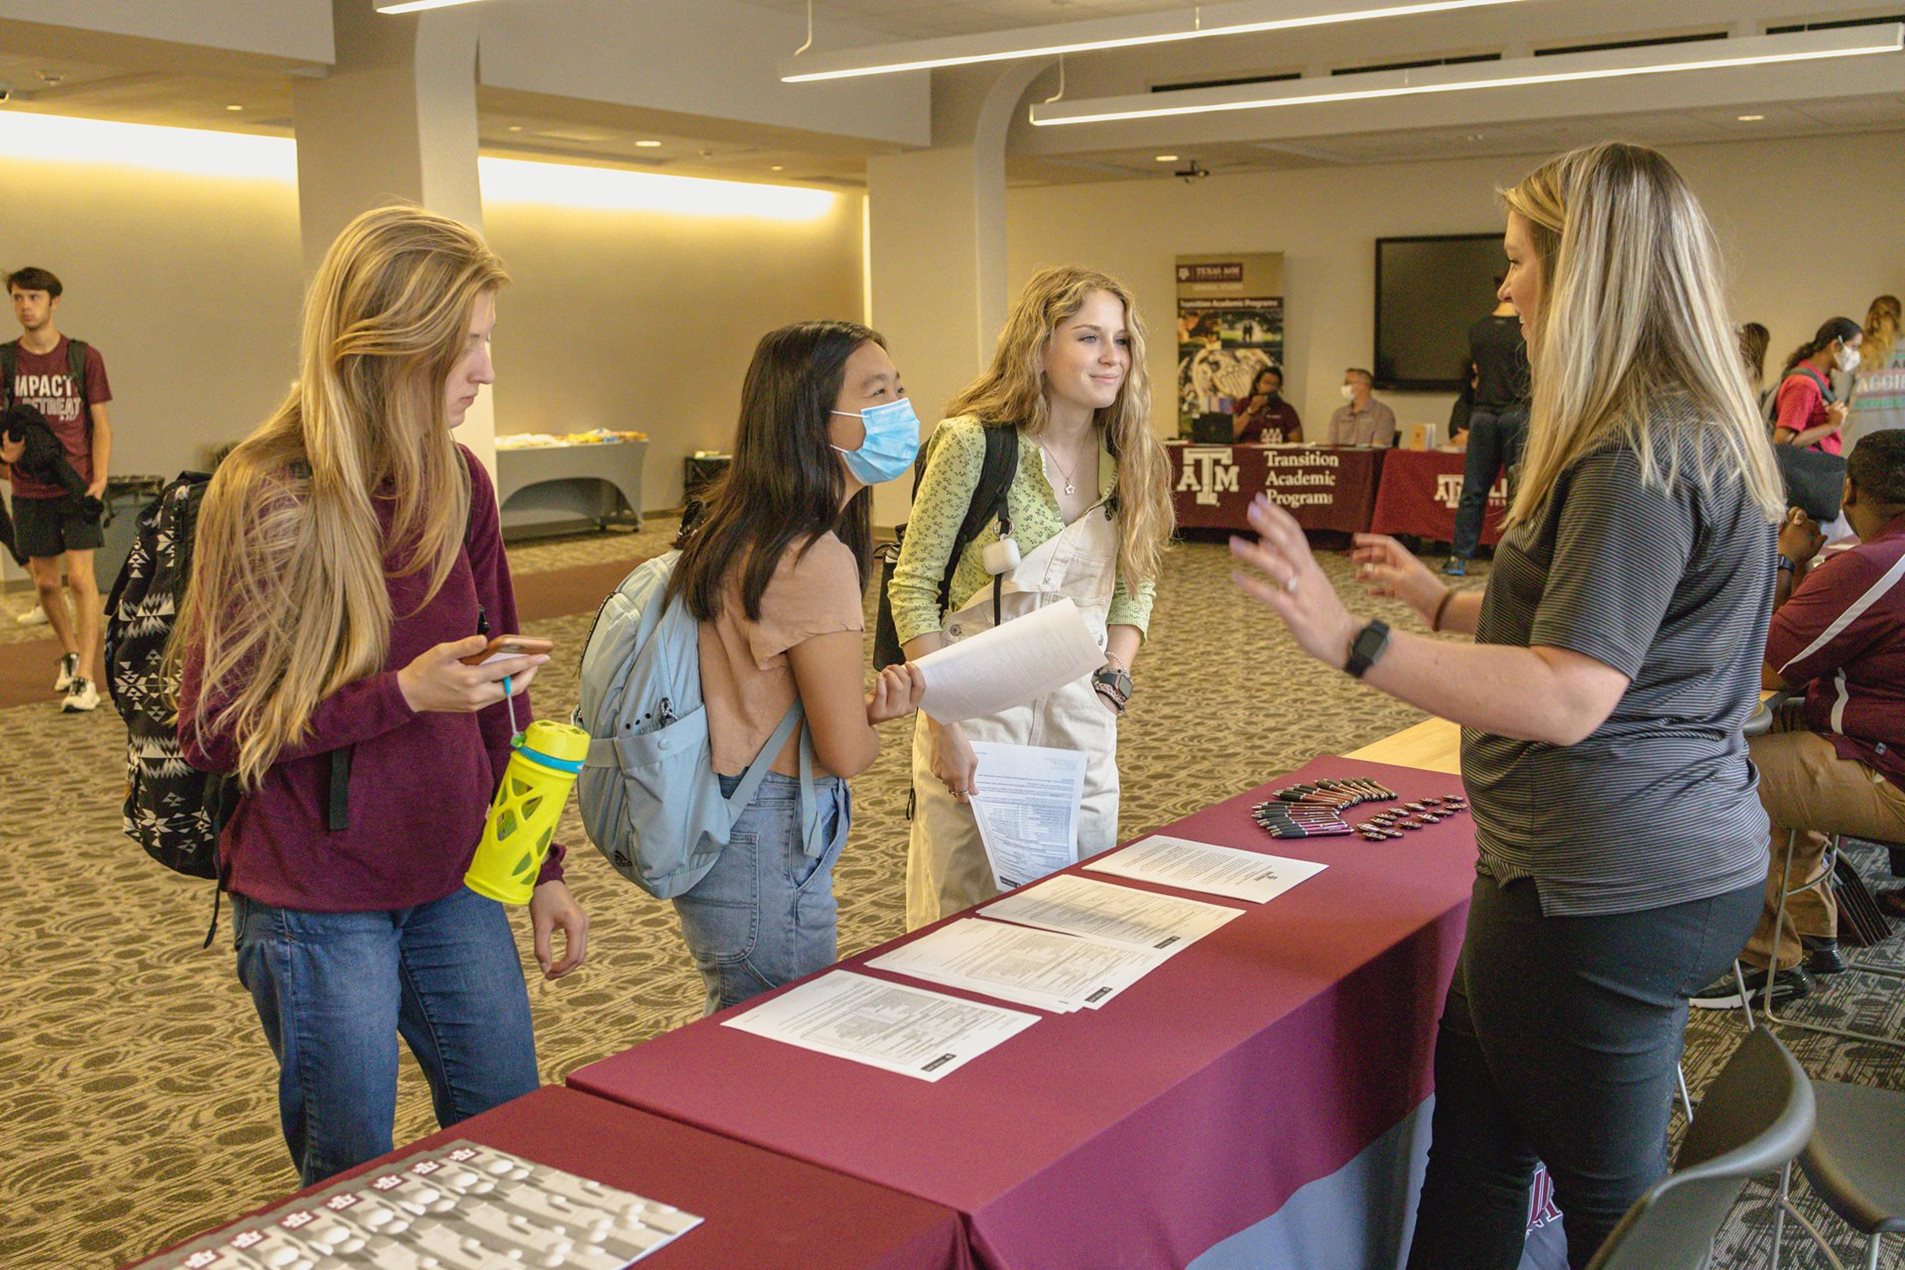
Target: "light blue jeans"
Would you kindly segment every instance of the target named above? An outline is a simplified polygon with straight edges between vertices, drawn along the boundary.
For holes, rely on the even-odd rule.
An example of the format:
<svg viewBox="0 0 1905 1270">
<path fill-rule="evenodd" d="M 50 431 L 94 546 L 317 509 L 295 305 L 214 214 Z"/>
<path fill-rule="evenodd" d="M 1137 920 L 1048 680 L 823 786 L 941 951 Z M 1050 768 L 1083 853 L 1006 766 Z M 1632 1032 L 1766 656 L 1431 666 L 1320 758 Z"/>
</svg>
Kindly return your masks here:
<svg viewBox="0 0 1905 1270">
<path fill-rule="evenodd" d="M 438 1123 L 444 1127 L 536 1089 L 539 1083 L 526 986 L 513 936 L 502 906 L 463 887 L 443 899 L 403 910 L 323 912 L 279 908 L 233 894 L 238 976 L 251 995 L 280 1070 L 279 1101 L 284 1137 L 306 1186 L 391 1151 L 398 1071 L 397 1036 L 407 1041 L 429 1082 Z"/>
<path fill-rule="evenodd" d="M 767 774 L 712 870 L 690 890 L 674 899 L 685 940 L 708 989 L 704 1012 L 708 1015 L 833 964 L 836 959 L 837 903 L 832 890 L 832 871 L 847 838 L 851 816 L 851 796 L 847 781 L 838 777 L 813 781 L 823 849 L 814 857 L 803 853 L 799 780 L 776 773 Z M 739 778 L 720 777 L 724 794 L 731 794 Z"/>
</svg>

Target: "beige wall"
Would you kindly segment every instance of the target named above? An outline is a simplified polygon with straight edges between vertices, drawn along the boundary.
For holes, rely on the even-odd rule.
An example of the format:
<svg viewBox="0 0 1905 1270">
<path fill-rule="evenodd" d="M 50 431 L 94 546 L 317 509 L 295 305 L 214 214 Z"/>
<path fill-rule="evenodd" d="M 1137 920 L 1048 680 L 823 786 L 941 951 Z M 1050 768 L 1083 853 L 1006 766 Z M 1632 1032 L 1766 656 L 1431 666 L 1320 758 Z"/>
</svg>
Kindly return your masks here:
<svg viewBox="0 0 1905 1270">
<path fill-rule="evenodd" d="M 731 437 L 740 382 L 755 340 L 774 325 L 806 317 L 861 317 L 863 199 L 842 193 L 822 218 L 802 222 L 506 204 L 485 208 L 490 237 L 516 279 L 504 298 L 496 351 L 498 432 L 637 427 L 652 434 L 644 504 L 650 509 L 672 506 L 678 498 L 682 455 L 699 446 L 724 447 Z M 62 328 L 97 345 L 106 357 L 114 394 L 114 472 L 168 474 L 203 462 L 208 448 L 243 436 L 275 406 L 294 376 L 302 274 L 297 187 L 288 179 L 244 180 L 112 165 L 25 160 L 0 156 L 0 269 L 38 264 L 59 274 L 68 290 L 58 315 Z M 0 339 L 17 334 L 9 315 L 0 314 Z"/>
<path fill-rule="evenodd" d="M 758 338 L 780 324 L 814 318 L 861 319 L 863 199 L 842 194 L 819 220 L 791 222 L 639 212 L 605 212 L 488 201 L 484 210 L 489 237 L 515 279 L 501 301 L 495 346 L 497 433 L 634 427 L 649 433 L 644 500 L 647 510 L 673 506 L 679 498 L 683 457 L 697 448 L 727 448 L 733 436 L 743 376 Z"/>
<path fill-rule="evenodd" d="M 1014 189 L 1008 194 L 1008 263 L 1014 288 L 1043 265 L 1075 260 L 1108 270 L 1134 288 L 1149 330 L 1154 427 L 1174 433 L 1170 385 L 1175 374 L 1173 265 L 1176 254 L 1249 250 L 1285 253 L 1287 393 L 1309 424 L 1322 425 L 1337 404 L 1342 368 L 1373 360 L 1373 241 L 1379 236 L 1490 231 L 1502 224 L 1492 191 L 1523 176 L 1538 156 L 1214 177 L 1190 186 L 1168 180 Z M 1737 320 L 1758 320 L 1770 327 L 1775 358 L 1805 340 L 1822 320 L 1840 313 L 1861 321 L 1868 301 L 1879 292 L 1905 293 L 1905 236 L 1895 231 L 1905 202 L 1905 133 L 1827 139 L 1676 147 L 1667 151 L 1701 196 L 1724 244 Z M 1450 397 L 1439 394 L 1383 394 L 1402 422 L 1446 422 Z"/>
<path fill-rule="evenodd" d="M 98 346 L 105 358 L 113 392 L 113 472 L 170 474 L 203 463 L 207 447 L 242 436 L 280 400 L 294 375 L 302 279 L 297 196 L 293 183 L 184 174 L 118 165 L 26 161 L 0 156 L 0 268 L 33 264 L 55 271 L 66 288 L 56 320 L 61 329 Z M 9 309 L 0 324 L 4 339 L 19 335 Z"/>
</svg>

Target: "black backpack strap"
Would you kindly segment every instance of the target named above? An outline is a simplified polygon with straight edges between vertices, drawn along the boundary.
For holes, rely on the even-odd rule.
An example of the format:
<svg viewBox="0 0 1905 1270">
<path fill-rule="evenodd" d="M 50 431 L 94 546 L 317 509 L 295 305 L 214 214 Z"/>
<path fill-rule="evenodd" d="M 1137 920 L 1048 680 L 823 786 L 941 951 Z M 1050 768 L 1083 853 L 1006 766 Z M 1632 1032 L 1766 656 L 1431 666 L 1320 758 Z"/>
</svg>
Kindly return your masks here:
<svg viewBox="0 0 1905 1270">
<path fill-rule="evenodd" d="M 86 388 L 86 369 L 89 346 L 83 341 L 68 337 L 68 353 L 67 360 L 69 373 L 82 405 L 82 421 L 89 422 L 84 413 L 88 403 Z"/>
<path fill-rule="evenodd" d="M 354 746 L 345 746 L 332 751 L 328 789 L 327 829 L 332 832 L 340 832 L 349 828 L 349 786 Z"/>
<path fill-rule="evenodd" d="M 984 426 L 985 451 L 980 474 L 963 521 L 956 535 L 941 581 L 939 593 L 939 609 L 943 614 L 951 603 L 951 588 L 953 577 L 965 552 L 987 523 L 997 520 L 1001 539 L 1010 536 L 1009 491 L 1018 470 L 1019 428 L 1011 425 Z M 995 578 L 995 623 L 997 618 L 1002 581 Z"/>
</svg>

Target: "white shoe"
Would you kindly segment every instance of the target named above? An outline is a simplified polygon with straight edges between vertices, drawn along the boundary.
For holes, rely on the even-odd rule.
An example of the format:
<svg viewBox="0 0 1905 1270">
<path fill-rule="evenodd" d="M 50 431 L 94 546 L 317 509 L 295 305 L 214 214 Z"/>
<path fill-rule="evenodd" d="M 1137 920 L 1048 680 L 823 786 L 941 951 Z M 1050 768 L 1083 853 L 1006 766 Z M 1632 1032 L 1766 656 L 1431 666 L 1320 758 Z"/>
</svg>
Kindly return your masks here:
<svg viewBox="0 0 1905 1270">
<path fill-rule="evenodd" d="M 62 711 L 67 713 L 88 712 L 95 710 L 99 704 L 100 698 L 97 690 L 87 678 L 75 676 L 62 703 Z"/>
<path fill-rule="evenodd" d="M 43 607 L 37 605 L 25 613 L 19 615 L 16 619 L 17 623 L 22 626 L 33 626 L 47 624 L 48 620 Z"/>
<path fill-rule="evenodd" d="M 77 675 L 79 667 L 79 660 L 76 653 L 70 653 L 62 656 L 59 663 L 59 670 L 54 687 L 55 692 L 66 692 Z"/>
</svg>

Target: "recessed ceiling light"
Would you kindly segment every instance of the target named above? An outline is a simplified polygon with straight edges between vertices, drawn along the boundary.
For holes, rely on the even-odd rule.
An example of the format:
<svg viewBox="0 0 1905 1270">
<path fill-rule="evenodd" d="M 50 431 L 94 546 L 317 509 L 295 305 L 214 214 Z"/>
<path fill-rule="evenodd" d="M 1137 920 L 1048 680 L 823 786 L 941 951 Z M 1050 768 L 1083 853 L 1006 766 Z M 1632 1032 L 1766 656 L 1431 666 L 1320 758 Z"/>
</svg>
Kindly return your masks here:
<svg viewBox="0 0 1905 1270">
<path fill-rule="evenodd" d="M 771 166 L 771 170 L 778 172 L 784 170 L 784 165 L 776 164 Z"/>
<path fill-rule="evenodd" d="M 663 143 L 659 140 L 651 139 L 640 139 L 635 142 L 635 145 L 640 148 L 657 148 L 661 147 Z"/>
<path fill-rule="evenodd" d="M 1160 154 L 1154 157 L 1157 162 L 1178 162 L 1179 156 L 1175 154 Z"/>
<path fill-rule="evenodd" d="M 1738 122 L 1754 122 L 1761 121 L 1766 117 L 1762 114 L 1744 114 L 1737 116 Z"/>
<path fill-rule="evenodd" d="M 225 109 L 230 112 L 239 112 L 244 110 L 244 106 L 241 104 L 228 104 Z"/>
<path fill-rule="evenodd" d="M 523 131 L 523 125 L 508 125 L 508 131 L 513 132 L 519 132 Z"/>
</svg>

